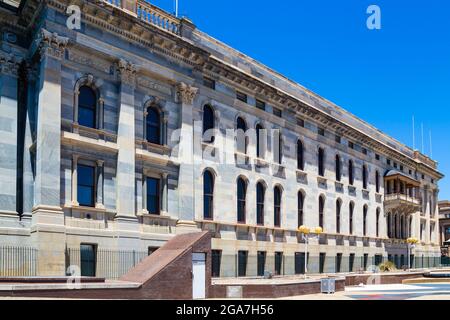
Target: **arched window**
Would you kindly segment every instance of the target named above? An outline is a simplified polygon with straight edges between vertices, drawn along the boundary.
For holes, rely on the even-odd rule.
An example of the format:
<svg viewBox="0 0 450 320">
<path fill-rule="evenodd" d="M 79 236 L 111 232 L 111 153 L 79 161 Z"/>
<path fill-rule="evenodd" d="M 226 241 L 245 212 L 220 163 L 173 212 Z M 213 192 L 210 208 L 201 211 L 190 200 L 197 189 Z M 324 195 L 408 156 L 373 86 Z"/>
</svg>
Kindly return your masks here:
<svg viewBox="0 0 450 320">
<path fill-rule="evenodd" d="M 396 239 L 398 239 L 398 218 L 396 213 L 394 216 L 393 236 Z"/>
<path fill-rule="evenodd" d="M 318 174 L 323 177 L 325 174 L 325 163 L 324 165 L 325 159 L 325 154 L 324 149 L 320 148 L 319 147 L 318 154 Z"/>
<path fill-rule="evenodd" d="M 341 231 L 341 212 L 342 202 L 339 198 L 336 202 L 336 232 L 338 235 Z"/>
<path fill-rule="evenodd" d="M 404 216 L 401 216 L 400 221 L 400 238 L 403 239 L 405 238 L 404 221 Z"/>
<path fill-rule="evenodd" d="M 324 214 L 325 204 L 325 200 L 323 196 L 320 196 L 319 199 L 319 227 L 324 228 Z"/>
<path fill-rule="evenodd" d="M 303 144 L 299 139 L 297 142 L 297 169 L 303 171 L 304 169 L 304 149 Z"/>
<path fill-rule="evenodd" d="M 364 205 L 363 210 L 363 235 L 366 236 L 367 236 L 367 220 L 368 210 L 368 206 L 366 205 Z"/>
<path fill-rule="evenodd" d="M 265 209 L 264 211 L 265 199 L 265 187 L 263 183 L 259 182 L 257 185 L 257 224 L 260 225 L 264 225 L 264 215 Z"/>
<path fill-rule="evenodd" d="M 265 157 L 265 153 L 266 141 L 265 131 L 262 125 L 261 124 L 257 124 L 256 129 L 256 137 L 257 142 L 256 146 L 257 150 L 257 158 L 263 159 Z"/>
<path fill-rule="evenodd" d="M 203 109 L 203 141 L 208 143 L 212 143 L 215 139 L 214 134 L 212 131 L 215 127 L 215 121 L 214 112 L 213 108 L 209 105 L 205 105 Z"/>
<path fill-rule="evenodd" d="M 339 155 L 336 155 L 335 160 L 335 169 L 336 177 L 336 181 L 341 181 L 341 160 Z"/>
<path fill-rule="evenodd" d="M 376 237 L 379 237 L 379 228 L 380 212 L 381 212 L 380 208 L 377 208 L 376 215 Z"/>
<path fill-rule="evenodd" d="M 352 202 L 350 202 L 349 209 L 349 231 L 350 235 L 353 235 L 354 227 L 353 229 L 353 224 L 354 208 L 354 203 Z"/>
<path fill-rule="evenodd" d="M 353 161 L 351 160 L 349 160 L 348 167 L 349 180 L 349 184 L 352 185 L 354 184 L 354 170 Z"/>
<path fill-rule="evenodd" d="M 367 176 L 368 178 L 367 170 L 367 166 L 365 165 L 363 165 L 362 170 L 363 189 L 367 189 L 368 185 Z"/>
<path fill-rule="evenodd" d="M 82 86 L 79 88 L 78 103 L 78 121 L 79 125 L 86 127 L 92 128 L 96 128 L 97 100 L 96 94 L 93 89 L 88 86 Z"/>
<path fill-rule="evenodd" d="M 240 153 L 247 154 L 247 136 L 246 138 L 247 127 L 246 123 L 243 118 L 239 117 L 238 116 L 236 125 L 237 131 L 236 135 L 237 139 L 237 151 Z"/>
<path fill-rule="evenodd" d="M 380 193 L 380 176 L 379 171 L 376 171 L 375 175 L 376 185 L 376 192 L 379 193 Z"/>
<path fill-rule="evenodd" d="M 303 224 L 304 226 L 304 195 L 302 191 L 299 191 L 298 194 L 298 227 L 301 227 Z"/>
<path fill-rule="evenodd" d="M 280 227 L 281 225 L 281 202 L 282 192 L 280 187 L 278 186 L 277 185 L 274 189 L 274 226 L 276 227 Z"/>
<path fill-rule="evenodd" d="M 239 177 L 237 183 L 237 221 L 240 223 L 245 223 L 246 221 L 246 200 L 247 184 L 246 182 L 243 178 Z"/>
<path fill-rule="evenodd" d="M 204 219 L 209 220 L 209 219 L 213 220 L 213 208 L 214 186 L 214 177 L 212 173 L 208 170 L 207 169 L 204 173 L 203 178 L 203 199 L 204 215 Z"/>
<path fill-rule="evenodd" d="M 280 131 L 279 129 L 275 131 L 275 135 L 274 144 L 275 142 L 274 151 L 274 161 L 279 164 L 283 163 L 282 162 L 283 156 L 283 140 L 281 130 Z"/>
<path fill-rule="evenodd" d="M 147 111 L 146 120 L 146 140 L 151 143 L 159 145 L 161 144 L 161 119 L 159 110 L 153 107 L 149 107 Z"/>
</svg>

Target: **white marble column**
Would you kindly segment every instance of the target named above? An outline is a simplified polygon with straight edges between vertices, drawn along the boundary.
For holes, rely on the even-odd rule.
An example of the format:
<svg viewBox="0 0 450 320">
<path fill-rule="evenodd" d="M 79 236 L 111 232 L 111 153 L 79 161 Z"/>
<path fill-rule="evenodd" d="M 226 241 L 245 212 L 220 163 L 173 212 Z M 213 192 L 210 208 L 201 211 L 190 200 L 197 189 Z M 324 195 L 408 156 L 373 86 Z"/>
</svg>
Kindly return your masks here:
<svg viewBox="0 0 450 320">
<path fill-rule="evenodd" d="M 18 78 L 19 58 L 12 54 L 8 54 L 0 51 L 0 225 L 2 225 L 8 220 L 18 220 L 17 205 L 17 191 L 16 187 L 17 175 L 17 150 L 18 146 L 17 141 L 18 127 L 17 129 L 18 117 Z"/>
<path fill-rule="evenodd" d="M 137 220 L 135 204 L 135 183 L 136 179 L 135 170 L 135 113 L 134 98 L 136 74 L 136 66 L 124 60 L 120 60 L 117 65 L 117 71 L 120 82 L 120 100 L 117 144 L 119 149 L 117 163 L 117 175 L 116 184 L 117 200 L 116 204 L 117 208 L 117 219 L 132 220 Z"/>
<path fill-rule="evenodd" d="M 181 129 L 178 158 L 180 163 L 178 187 L 179 209 L 179 220 L 177 226 L 177 231 L 185 232 L 184 230 L 191 230 L 196 228 L 195 219 L 194 198 L 195 194 L 194 185 L 194 128 L 193 105 L 198 89 L 190 86 L 184 83 L 177 84 L 177 101 L 181 106 Z"/>
</svg>

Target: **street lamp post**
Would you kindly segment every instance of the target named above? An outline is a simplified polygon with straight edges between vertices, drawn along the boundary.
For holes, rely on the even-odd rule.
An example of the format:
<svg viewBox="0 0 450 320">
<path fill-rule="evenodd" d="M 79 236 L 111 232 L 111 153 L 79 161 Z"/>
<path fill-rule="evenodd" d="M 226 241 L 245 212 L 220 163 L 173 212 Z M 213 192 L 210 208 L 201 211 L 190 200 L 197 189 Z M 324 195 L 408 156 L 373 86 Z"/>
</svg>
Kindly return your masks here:
<svg viewBox="0 0 450 320">
<path fill-rule="evenodd" d="M 410 256 L 411 250 L 415 248 L 416 244 L 420 241 L 418 239 L 414 238 L 409 238 L 407 239 L 408 257 L 408 272 L 412 271 L 411 270 L 411 265 Z"/>
<path fill-rule="evenodd" d="M 320 227 L 315 228 L 312 232 L 309 227 L 303 226 L 302 226 L 297 229 L 302 234 L 302 238 L 305 242 L 305 247 L 304 268 L 304 276 L 305 280 L 307 277 L 307 273 L 308 253 L 308 248 L 309 240 L 312 239 L 318 239 L 323 232 L 323 229 Z"/>
</svg>

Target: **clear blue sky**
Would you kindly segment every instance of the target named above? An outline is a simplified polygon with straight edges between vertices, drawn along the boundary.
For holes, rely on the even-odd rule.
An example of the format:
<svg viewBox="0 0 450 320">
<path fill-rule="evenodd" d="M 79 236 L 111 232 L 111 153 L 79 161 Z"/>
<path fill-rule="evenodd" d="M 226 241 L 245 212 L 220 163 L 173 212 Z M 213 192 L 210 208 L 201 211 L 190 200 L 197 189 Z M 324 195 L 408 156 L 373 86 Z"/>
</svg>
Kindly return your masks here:
<svg viewBox="0 0 450 320">
<path fill-rule="evenodd" d="M 440 181 L 440 200 L 450 198 L 450 0 L 347 0 L 343 1 L 327 0 L 291 0 L 269 1 L 245 0 L 180 0 L 180 14 L 187 16 L 203 31 L 285 75 L 346 109 L 412 148 L 412 115 L 416 118 L 416 147 L 421 149 L 420 136 L 420 122 L 424 123 L 425 139 L 425 154 L 429 155 L 429 129 L 433 132 L 433 158 L 439 162 L 439 168 L 447 177 Z M 373 31 L 366 29 L 366 8 L 374 3 L 382 9 L 382 29 Z M 150 2 L 172 12 L 173 0 L 155 0 Z"/>
</svg>

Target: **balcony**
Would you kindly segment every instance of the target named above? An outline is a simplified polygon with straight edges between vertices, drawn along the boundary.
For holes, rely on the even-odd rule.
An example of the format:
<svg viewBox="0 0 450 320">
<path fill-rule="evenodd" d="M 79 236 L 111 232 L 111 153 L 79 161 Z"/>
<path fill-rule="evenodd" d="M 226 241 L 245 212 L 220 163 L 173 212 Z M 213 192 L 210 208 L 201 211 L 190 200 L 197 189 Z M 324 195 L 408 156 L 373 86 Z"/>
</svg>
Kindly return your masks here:
<svg viewBox="0 0 450 320">
<path fill-rule="evenodd" d="M 398 171 L 392 170 L 387 173 L 384 179 L 386 193 L 384 197 L 384 203 L 385 211 L 390 213 L 411 214 L 420 211 L 421 206 L 420 191 L 419 193 L 420 182 Z"/>
<path fill-rule="evenodd" d="M 161 9 L 143 0 L 101 0 L 108 4 L 140 19 L 145 22 L 153 25 L 175 34 L 180 35 L 180 19 L 175 17 Z"/>
</svg>

